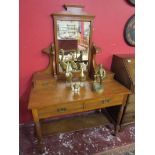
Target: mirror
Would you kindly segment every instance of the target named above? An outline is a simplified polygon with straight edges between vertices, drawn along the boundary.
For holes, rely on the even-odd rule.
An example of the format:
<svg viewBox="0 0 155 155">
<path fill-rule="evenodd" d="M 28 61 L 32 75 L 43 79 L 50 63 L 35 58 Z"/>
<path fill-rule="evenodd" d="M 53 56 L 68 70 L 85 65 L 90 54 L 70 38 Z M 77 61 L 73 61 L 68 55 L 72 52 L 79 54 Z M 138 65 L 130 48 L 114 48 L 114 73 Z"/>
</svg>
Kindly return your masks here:
<svg viewBox="0 0 155 155">
<path fill-rule="evenodd" d="M 84 71 L 87 71 L 88 69 L 89 50 L 90 36 L 90 24 L 92 24 L 88 21 L 84 21 L 66 20 L 57 20 L 57 39 L 58 43 L 59 61 L 59 72 L 63 72 L 65 71 L 67 66 L 66 66 L 69 61 L 70 65 L 70 70 L 73 72 L 79 72 L 81 68 L 82 67 Z"/>
</svg>

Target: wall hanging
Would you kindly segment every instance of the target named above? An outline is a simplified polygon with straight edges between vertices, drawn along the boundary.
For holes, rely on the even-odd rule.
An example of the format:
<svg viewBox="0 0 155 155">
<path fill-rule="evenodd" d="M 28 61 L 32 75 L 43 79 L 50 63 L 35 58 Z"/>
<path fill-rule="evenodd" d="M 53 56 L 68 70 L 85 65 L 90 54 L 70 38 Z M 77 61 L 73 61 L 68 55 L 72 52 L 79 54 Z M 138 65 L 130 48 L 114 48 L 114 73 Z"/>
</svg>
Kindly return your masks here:
<svg viewBox="0 0 155 155">
<path fill-rule="evenodd" d="M 125 26 L 124 35 L 124 37 L 127 43 L 131 46 L 135 46 L 135 15 L 134 15 L 130 17 Z"/>
<path fill-rule="evenodd" d="M 129 3 L 133 5 L 135 5 L 135 0 L 128 0 Z"/>
</svg>

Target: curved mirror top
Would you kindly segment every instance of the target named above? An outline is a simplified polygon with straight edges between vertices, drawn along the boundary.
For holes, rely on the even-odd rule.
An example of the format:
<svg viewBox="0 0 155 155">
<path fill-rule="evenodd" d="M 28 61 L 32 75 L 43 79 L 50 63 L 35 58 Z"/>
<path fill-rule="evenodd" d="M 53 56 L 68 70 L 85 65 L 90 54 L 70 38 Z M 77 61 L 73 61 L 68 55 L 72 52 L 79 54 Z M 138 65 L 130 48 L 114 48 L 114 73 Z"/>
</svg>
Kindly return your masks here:
<svg viewBox="0 0 155 155">
<path fill-rule="evenodd" d="M 79 71 L 81 67 L 82 67 L 84 71 L 87 71 L 88 67 L 89 51 L 90 32 L 90 22 L 82 21 L 68 21 L 58 20 L 57 23 L 57 38 L 58 42 L 59 58 L 59 72 L 63 72 L 65 70 L 64 66 L 66 65 L 64 64 L 69 62 L 71 67 L 70 67 L 73 72 L 75 72 Z"/>
</svg>

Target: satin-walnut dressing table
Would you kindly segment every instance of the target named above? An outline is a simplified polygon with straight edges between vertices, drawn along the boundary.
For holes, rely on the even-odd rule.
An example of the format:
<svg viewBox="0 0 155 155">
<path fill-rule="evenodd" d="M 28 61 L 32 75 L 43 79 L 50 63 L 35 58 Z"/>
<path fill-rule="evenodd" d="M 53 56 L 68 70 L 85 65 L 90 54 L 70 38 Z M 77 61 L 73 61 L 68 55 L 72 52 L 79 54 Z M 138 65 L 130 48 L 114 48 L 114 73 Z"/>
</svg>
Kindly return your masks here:
<svg viewBox="0 0 155 155">
<path fill-rule="evenodd" d="M 91 40 L 92 36 L 92 27 L 94 16 L 84 12 L 83 10 L 83 6 L 79 5 L 65 5 L 66 10 L 52 15 L 54 20 L 54 42 L 49 47 L 45 48 L 42 52 L 49 56 L 49 63 L 48 67 L 44 70 L 33 74 L 33 85 L 30 94 L 29 100 L 28 107 L 32 112 L 33 118 L 35 125 L 37 135 L 40 143 L 42 141 L 42 137 L 44 134 L 40 123 L 40 119 L 44 119 L 52 117 L 63 116 L 72 114 L 77 113 L 82 113 L 87 111 L 111 107 L 114 106 L 120 106 L 119 113 L 116 120 L 115 129 L 115 134 L 119 131 L 123 114 L 124 109 L 128 95 L 130 92 L 128 89 L 113 79 L 113 73 L 106 71 L 106 76 L 102 82 L 103 88 L 104 88 L 102 92 L 97 92 L 93 91 L 92 86 L 94 80 L 93 75 L 95 74 L 95 70 L 97 66 L 95 62 L 95 55 L 102 50 L 94 45 Z M 81 87 L 79 92 L 75 93 L 70 87 L 66 86 L 66 79 L 65 81 L 67 75 L 72 75 L 73 82 L 78 81 L 81 74 L 86 76 L 82 82 L 84 83 L 84 87 Z M 69 64 L 72 65 L 72 69 L 73 70 L 69 71 Z"/>
</svg>

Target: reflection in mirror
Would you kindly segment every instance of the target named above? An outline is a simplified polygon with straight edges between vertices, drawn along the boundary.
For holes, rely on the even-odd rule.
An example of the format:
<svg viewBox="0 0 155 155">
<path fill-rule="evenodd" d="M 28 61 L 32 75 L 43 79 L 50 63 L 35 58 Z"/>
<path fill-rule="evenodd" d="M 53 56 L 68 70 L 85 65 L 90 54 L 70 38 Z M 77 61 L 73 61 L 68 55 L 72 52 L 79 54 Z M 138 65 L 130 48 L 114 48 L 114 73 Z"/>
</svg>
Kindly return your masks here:
<svg viewBox="0 0 155 155">
<path fill-rule="evenodd" d="M 81 65 L 84 71 L 87 71 L 88 67 L 89 46 L 90 27 L 90 22 L 76 21 L 64 21 L 58 20 L 57 23 L 57 35 L 59 54 L 59 72 L 62 72 L 66 70 L 67 63 L 69 62 L 71 67 L 69 68 L 73 71 L 71 72 L 79 72 L 81 68 Z"/>
</svg>

